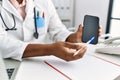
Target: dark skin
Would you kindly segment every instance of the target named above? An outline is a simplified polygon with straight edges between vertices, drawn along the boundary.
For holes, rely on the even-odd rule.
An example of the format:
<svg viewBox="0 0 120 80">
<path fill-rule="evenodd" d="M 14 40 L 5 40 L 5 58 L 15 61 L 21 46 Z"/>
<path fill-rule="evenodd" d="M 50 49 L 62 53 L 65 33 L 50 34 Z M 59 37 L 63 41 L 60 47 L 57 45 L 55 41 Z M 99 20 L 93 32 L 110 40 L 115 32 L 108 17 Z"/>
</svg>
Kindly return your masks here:
<svg viewBox="0 0 120 80">
<path fill-rule="evenodd" d="M 68 36 L 68 37 L 65 42 L 58 42 L 50 44 L 28 44 L 28 45 L 25 50 L 23 54 L 23 58 L 30 57 L 40 56 L 44 56 L 53 55 L 66 61 L 71 61 L 76 60 L 82 58 L 87 49 L 87 47 L 83 44 L 82 43 L 81 39 L 82 35 L 82 31 L 83 27 L 84 26 L 80 25 L 77 31 L 74 33 Z M 81 47 L 82 49 L 78 54 L 74 56 L 74 54 L 75 52 L 70 49 L 72 49 L 79 50 Z M 23 0 L 16 0 L 20 3 L 18 4 L 21 4 Z M 101 27 L 99 30 L 99 35 L 101 35 Z M 78 42 L 82 44 L 76 45 L 78 44 L 73 44 Z M 83 47 L 85 48 L 82 48 Z"/>
<path fill-rule="evenodd" d="M 21 4 L 23 0 L 17 0 L 19 4 Z"/>
<path fill-rule="evenodd" d="M 83 27 L 80 23 L 78 30 L 74 33 L 69 36 L 68 37 L 66 40 L 66 41 L 73 42 L 73 43 L 80 42 L 81 44 L 82 40 L 82 35 Z M 102 34 L 102 29 L 100 25 L 99 26 L 99 31 L 97 32 L 99 32 L 98 36 L 101 36 Z"/>
</svg>

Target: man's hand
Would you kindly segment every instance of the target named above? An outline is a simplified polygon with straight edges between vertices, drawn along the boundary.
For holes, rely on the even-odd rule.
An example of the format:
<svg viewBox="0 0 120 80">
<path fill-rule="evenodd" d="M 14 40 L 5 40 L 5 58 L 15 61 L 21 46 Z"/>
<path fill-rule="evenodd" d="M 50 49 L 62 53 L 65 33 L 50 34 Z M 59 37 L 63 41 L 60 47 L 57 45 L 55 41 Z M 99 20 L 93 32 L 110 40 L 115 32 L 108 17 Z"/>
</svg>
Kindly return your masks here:
<svg viewBox="0 0 120 80">
<path fill-rule="evenodd" d="M 51 46 L 50 51 L 51 49 L 50 53 L 51 51 L 51 55 L 53 55 L 66 61 L 71 61 L 79 59 L 83 57 L 83 56 L 86 51 L 87 47 L 83 44 L 82 43 L 78 44 L 66 42 L 56 42 L 58 43 L 53 43 Z M 77 50 L 78 50 L 81 49 L 81 51 L 76 55 L 74 55 Z"/>
<path fill-rule="evenodd" d="M 77 32 L 73 33 L 69 36 L 68 37 L 66 40 L 68 42 L 78 43 L 79 41 L 81 44 L 82 40 L 82 36 L 83 26 L 80 24 L 78 29 Z"/>
<path fill-rule="evenodd" d="M 80 23 L 78 30 L 74 33 L 73 33 L 69 36 L 68 37 L 66 40 L 68 42 L 79 43 L 77 42 L 81 43 L 82 41 L 82 35 L 83 27 Z M 97 36 L 101 36 L 102 32 L 102 28 L 103 27 L 99 26 L 99 35 Z"/>
</svg>

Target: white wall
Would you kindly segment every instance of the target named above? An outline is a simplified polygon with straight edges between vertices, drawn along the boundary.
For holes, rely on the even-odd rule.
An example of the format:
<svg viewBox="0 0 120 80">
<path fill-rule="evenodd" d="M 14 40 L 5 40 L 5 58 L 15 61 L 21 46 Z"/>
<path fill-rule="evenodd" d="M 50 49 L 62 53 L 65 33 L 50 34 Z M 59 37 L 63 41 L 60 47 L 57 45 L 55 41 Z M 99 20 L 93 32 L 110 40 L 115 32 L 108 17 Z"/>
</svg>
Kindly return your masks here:
<svg viewBox="0 0 120 80">
<path fill-rule="evenodd" d="M 107 19 L 107 13 L 108 15 L 107 11 L 108 13 L 109 0 L 76 0 L 75 9 L 75 27 L 79 27 L 77 26 L 81 23 L 83 23 L 84 15 L 87 14 L 97 16 L 101 17 L 100 18 L 100 24 L 101 24 L 103 28 L 102 27 L 103 31 L 104 34 L 105 30 Z"/>
</svg>

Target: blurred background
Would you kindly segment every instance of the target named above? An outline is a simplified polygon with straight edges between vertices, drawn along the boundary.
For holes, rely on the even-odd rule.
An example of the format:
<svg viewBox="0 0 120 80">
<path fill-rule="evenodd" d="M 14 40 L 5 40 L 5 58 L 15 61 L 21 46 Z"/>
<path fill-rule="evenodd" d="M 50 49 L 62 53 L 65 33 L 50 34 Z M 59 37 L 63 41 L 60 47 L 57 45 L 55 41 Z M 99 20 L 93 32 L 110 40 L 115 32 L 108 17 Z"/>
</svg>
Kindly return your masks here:
<svg viewBox="0 0 120 80">
<path fill-rule="evenodd" d="M 120 10 L 120 4 L 119 6 L 120 0 L 52 0 L 58 13 L 60 17 L 60 18 L 64 24 L 65 24 L 68 29 L 74 31 L 78 28 L 79 24 L 83 24 L 84 15 L 89 15 L 98 16 L 100 19 L 100 24 L 102 25 L 103 33 L 104 34 L 108 33 L 115 36 L 120 36 L 120 12 L 119 8 Z"/>
</svg>

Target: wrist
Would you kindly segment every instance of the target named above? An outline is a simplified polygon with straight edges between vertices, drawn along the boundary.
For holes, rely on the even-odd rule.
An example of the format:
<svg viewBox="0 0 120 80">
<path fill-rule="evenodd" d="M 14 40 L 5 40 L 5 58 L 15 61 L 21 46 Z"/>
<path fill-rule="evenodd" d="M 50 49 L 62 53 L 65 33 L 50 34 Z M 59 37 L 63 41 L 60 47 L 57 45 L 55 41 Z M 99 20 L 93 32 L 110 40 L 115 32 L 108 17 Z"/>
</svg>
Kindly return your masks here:
<svg viewBox="0 0 120 80">
<path fill-rule="evenodd" d="M 53 44 L 45 44 L 46 48 L 44 50 L 45 55 L 49 55 L 48 56 L 53 54 L 53 47 L 54 49 Z"/>
</svg>

